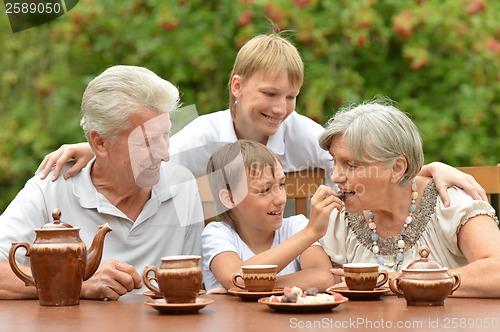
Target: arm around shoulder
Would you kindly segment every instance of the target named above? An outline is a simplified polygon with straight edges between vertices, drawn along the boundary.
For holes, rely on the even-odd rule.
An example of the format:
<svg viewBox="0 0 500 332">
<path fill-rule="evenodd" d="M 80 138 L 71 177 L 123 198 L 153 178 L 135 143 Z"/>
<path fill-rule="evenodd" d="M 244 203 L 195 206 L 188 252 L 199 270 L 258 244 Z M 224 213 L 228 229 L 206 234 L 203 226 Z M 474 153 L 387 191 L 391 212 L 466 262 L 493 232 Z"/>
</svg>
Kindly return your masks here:
<svg viewBox="0 0 500 332">
<path fill-rule="evenodd" d="M 75 164 L 67 171 L 63 175 L 65 179 L 75 175 L 82 170 L 89 161 L 94 157 L 94 153 L 90 146 L 87 142 L 73 144 L 63 145 L 58 149 L 46 155 L 34 174 L 41 173 L 41 178 L 44 180 L 55 166 L 51 181 L 54 181 L 58 178 L 63 166 L 71 159 L 75 159 Z"/>
<path fill-rule="evenodd" d="M 460 188 L 467 192 L 473 199 L 487 201 L 486 192 L 472 176 L 460 171 L 453 167 L 440 162 L 434 162 L 423 166 L 419 174 L 420 175 L 426 177 L 432 177 L 436 185 L 439 194 L 446 208 L 450 205 L 449 197 L 447 191 L 449 187 L 455 186 Z"/>
</svg>

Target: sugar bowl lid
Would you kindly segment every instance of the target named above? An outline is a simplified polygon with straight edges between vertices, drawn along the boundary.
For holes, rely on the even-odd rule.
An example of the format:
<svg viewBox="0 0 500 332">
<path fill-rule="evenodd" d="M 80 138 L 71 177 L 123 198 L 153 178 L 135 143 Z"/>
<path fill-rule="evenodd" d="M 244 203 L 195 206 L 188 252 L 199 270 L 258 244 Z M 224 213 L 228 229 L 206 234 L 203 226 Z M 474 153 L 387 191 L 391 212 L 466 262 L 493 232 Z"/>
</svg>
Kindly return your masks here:
<svg viewBox="0 0 500 332">
<path fill-rule="evenodd" d="M 67 223 L 61 222 L 60 218 L 61 218 L 62 213 L 60 209 L 56 209 L 52 212 L 52 216 L 54 220 L 52 223 L 47 223 L 40 229 L 47 230 L 51 230 L 64 229 L 73 228 L 73 226 Z"/>
<path fill-rule="evenodd" d="M 428 257 L 430 253 L 430 249 L 426 246 L 423 246 L 419 248 L 418 252 L 422 259 L 418 259 L 414 261 L 408 265 L 407 269 L 443 269 L 443 266 L 437 262 L 433 260 L 428 259 Z"/>
</svg>

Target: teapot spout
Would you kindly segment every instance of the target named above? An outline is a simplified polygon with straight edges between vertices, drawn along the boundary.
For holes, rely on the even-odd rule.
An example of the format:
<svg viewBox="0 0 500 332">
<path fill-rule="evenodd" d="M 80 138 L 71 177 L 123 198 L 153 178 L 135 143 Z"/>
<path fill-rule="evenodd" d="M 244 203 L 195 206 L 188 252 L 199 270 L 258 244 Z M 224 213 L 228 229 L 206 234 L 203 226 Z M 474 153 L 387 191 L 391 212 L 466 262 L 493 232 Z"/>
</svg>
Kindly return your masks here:
<svg viewBox="0 0 500 332">
<path fill-rule="evenodd" d="M 100 225 L 98 230 L 88 251 L 87 260 L 85 271 L 84 280 L 89 279 L 95 272 L 99 266 L 101 261 L 104 243 L 104 238 L 108 232 L 112 231 L 111 227 L 107 223 L 103 225 Z"/>
</svg>

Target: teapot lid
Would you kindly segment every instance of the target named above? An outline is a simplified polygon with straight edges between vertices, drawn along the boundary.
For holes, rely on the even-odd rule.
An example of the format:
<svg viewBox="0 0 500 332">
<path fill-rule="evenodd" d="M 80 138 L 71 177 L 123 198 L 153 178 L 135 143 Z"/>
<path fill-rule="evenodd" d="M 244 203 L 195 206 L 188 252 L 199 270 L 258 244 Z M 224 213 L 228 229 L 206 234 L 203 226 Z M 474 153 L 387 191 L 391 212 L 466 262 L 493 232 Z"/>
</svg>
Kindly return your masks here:
<svg viewBox="0 0 500 332">
<path fill-rule="evenodd" d="M 428 257 L 430 253 L 430 249 L 425 246 L 421 246 L 423 247 L 420 247 L 418 252 L 422 259 L 418 259 L 414 261 L 408 265 L 407 269 L 442 269 L 443 267 L 442 265 L 437 262 L 433 260 L 429 260 Z"/>
<path fill-rule="evenodd" d="M 52 216 L 54 220 L 54 222 L 50 223 L 46 223 L 41 229 L 47 230 L 62 229 L 73 228 L 73 226 L 67 223 L 63 223 L 60 219 L 62 214 L 60 209 L 56 209 L 52 212 Z"/>
</svg>

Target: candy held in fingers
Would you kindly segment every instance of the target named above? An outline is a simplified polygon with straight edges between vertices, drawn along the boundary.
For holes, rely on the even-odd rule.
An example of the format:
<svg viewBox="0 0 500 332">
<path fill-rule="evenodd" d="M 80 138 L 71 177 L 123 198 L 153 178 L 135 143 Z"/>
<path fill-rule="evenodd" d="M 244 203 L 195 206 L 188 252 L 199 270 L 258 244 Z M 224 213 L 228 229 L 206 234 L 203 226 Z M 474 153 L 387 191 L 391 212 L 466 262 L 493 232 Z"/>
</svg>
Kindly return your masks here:
<svg viewBox="0 0 500 332">
<path fill-rule="evenodd" d="M 346 196 L 346 194 L 342 192 L 341 192 L 337 194 L 337 197 L 343 201 L 345 200 Z"/>
</svg>

